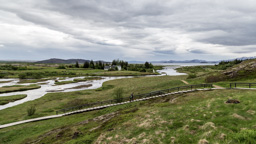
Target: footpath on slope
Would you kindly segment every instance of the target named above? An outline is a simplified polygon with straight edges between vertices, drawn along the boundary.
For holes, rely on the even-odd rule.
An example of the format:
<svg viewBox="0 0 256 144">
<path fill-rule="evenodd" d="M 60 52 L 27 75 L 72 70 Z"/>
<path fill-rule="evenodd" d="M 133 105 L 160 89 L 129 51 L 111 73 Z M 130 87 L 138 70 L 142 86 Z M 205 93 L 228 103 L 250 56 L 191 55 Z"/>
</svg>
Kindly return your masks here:
<svg viewBox="0 0 256 144">
<path fill-rule="evenodd" d="M 220 89 L 224 89 L 226 88 L 213 84 L 213 87 L 216 88 Z M 181 80 L 183 83 L 189 85 L 189 83 L 187 81 L 183 80 Z"/>
<path fill-rule="evenodd" d="M 189 83 L 187 81 L 183 80 L 181 80 L 182 82 L 188 85 Z"/>
<path fill-rule="evenodd" d="M 224 89 L 226 88 L 216 85 L 213 84 L 213 87 L 216 88 L 220 89 Z"/>
</svg>

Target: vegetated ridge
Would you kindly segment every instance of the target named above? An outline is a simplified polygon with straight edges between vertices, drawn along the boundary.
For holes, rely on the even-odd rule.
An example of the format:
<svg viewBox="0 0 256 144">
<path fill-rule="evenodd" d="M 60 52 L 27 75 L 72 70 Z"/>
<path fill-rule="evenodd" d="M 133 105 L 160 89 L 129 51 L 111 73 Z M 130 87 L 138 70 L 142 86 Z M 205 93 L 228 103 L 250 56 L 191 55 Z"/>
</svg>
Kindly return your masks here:
<svg viewBox="0 0 256 144">
<path fill-rule="evenodd" d="M 225 70 L 214 75 L 208 76 L 206 79 L 207 82 L 215 82 L 229 80 L 238 80 L 245 79 L 256 78 L 256 59 L 253 59 L 249 60 L 241 61 L 237 60 L 238 63 L 233 65 L 233 66 Z M 225 62 L 228 64 L 233 64 L 230 62 Z M 235 62 L 237 61 L 233 61 L 233 63 Z"/>
</svg>

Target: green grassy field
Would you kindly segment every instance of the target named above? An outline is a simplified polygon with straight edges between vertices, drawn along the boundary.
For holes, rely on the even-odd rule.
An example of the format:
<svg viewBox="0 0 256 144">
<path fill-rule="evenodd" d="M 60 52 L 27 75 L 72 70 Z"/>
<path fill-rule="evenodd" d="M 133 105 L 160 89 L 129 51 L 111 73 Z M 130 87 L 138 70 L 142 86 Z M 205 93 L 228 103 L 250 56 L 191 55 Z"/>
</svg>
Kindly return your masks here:
<svg viewBox="0 0 256 144">
<path fill-rule="evenodd" d="M 6 96 L 0 97 L 0 105 L 2 105 L 7 104 L 7 103 L 16 101 L 24 98 L 28 96 L 25 94 L 21 94 L 23 95 L 18 95 Z"/>
<path fill-rule="evenodd" d="M 185 78 L 186 76 L 161 76 L 157 77 L 140 77 L 136 78 L 120 79 L 108 81 L 103 84 L 103 87 L 93 90 L 87 90 L 71 92 L 49 93 L 42 97 L 38 99 L 31 101 L 9 108 L 0 111 L 0 115 L 5 115 L 5 117 L 0 117 L 0 124 L 2 124 L 22 120 L 32 118 L 49 115 L 55 114 L 55 111 L 63 108 L 75 106 L 91 102 L 107 100 L 113 99 L 113 92 L 116 88 L 120 88 L 120 87 L 124 89 L 124 97 L 129 97 L 132 92 L 136 95 L 153 91 L 165 89 L 174 87 L 184 85 L 180 80 Z M 36 107 L 36 112 L 34 116 L 28 117 L 26 114 L 26 109 L 33 105 L 37 106 Z"/>
<path fill-rule="evenodd" d="M 129 71 L 107 71 L 100 69 L 77 68 L 73 68 L 59 69 L 55 67 L 51 67 L 47 66 L 46 67 L 34 66 L 28 66 L 28 69 L 24 70 L 0 70 L 0 74 L 3 74 L 5 78 L 15 78 L 22 77 L 19 75 L 26 75 L 26 77 L 30 79 L 37 78 L 37 79 L 41 78 L 45 78 L 52 77 L 50 78 L 60 77 L 64 76 L 65 77 L 86 76 L 133 76 L 150 75 L 154 75 L 158 73 L 147 72 Z"/>
<path fill-rule="evenodd" d="M 32 85 L 20 85 L 6 86 L 0 87 L 0 93 L 6 93 L 10 92 L 23 91 L 34 89 L 37 89 L 41 87 L 41 86 L 34 84 L 30 84 Z"/>
<path fill-rule="evenodd" d="M 209 143 L 253 143 L 255 139 L 255 125 L 256 119 L 255 115 L 256 107 L 253 103 L 256 99 L 254 90 L 215 90 L 213 91 L 200 91 L 181 95 L 177 98 L 171 97 L 162 98 L 119 106 L 113 107 L 91 112 L 68 116 L 56 119 L 49 120 L 25 124 L 7 128 L 0 130 L 0 143 L 189 143 L 197 143 L 205 141 Z M 240 100 L 241 104 L 225 104 L 228 98 Z"/>
</svg>

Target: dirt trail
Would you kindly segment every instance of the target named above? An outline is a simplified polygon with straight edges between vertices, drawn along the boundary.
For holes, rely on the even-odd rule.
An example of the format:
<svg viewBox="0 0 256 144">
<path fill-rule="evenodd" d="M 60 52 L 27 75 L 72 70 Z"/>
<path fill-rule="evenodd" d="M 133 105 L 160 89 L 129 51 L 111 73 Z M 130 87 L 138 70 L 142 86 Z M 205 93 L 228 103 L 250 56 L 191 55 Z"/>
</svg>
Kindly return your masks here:
<svg viewBox="0 0 256 144">
<path fill-rule="evenodd" d="M 225 88 L 217 85 L 213 85 L 214 88 L 218 88 L 223 89 Z"/>
<path fill-rule="evenodd" d="M 187 81 L 183 80 L 181 80 L 182 82 L 188 85 L 189 83 Z"/>
<path fill-rule="evenodd" d="M 214 88 L 224 89 L 225 88 L 217 85 L 213 85 Z M 181 80 L 182 82 L 188 85 L 190 84 L 186 81 L 184 80 L 183 80 Z"/>
</svg>

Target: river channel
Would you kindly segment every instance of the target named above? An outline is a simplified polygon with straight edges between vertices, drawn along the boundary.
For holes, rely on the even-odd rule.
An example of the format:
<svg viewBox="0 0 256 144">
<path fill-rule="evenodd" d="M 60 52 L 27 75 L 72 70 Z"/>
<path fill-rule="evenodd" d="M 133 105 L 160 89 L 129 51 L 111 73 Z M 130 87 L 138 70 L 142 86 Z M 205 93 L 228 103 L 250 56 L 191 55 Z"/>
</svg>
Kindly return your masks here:
<svg viewBox="0 0 256 144">
<path fill-rule="evenodd" d="M 41 88 L 37 89 L 30 90 L 18 92 L 13 92 L 0 94 L 0 97 L 5 96 L 17 95 L 22 94 L 27 94 L 27 97 L 23 99 L 3 105 L 0 106 L 0 110 L 1 110 L 17 105 L 21 104 L 25 102 L 37 99 L 43 96 L 48 93 L 53 92 L 67 92 L 84 90 L 89 89 L 96 89 L 101 87 L 104 82 L 111 80 L 127 78 L 132 78 L 135 76 L 120 76 L 116 77 L 100 77 L 103 79 L 97 80 L 93 80 L 82 82 L 73 83 L 61 85 L 55 85 L 55 80 L 49 80 L 41 82 L 34 83 L 32 84 L 37 84 L 41 85 Z M 172 75 L 170 76 L 179 75 L 186 75 L 183 73 L 179 73 L 174 69 L 180 67 L 179 65 L 173 65 L 171 66 L 167 66 L 162 70 L 158 70 L 158 72 L 162 75 L 149 75 L 151 76 L 155 76 Z M 19 79 L 0 79 L 0 81 L 9 81 L 11 82 L 4 83 L 0 83 L 0 87 L 6 86 L 17 85 L 29 85 L 33 83 L 19 84 Z M 70 81 L 74 79 L 81 78 L 85 78 L 83 77 L 75 77 L 71 78 L 66 78 L 63 80 L 57 80 L 60 81 Z M 74 87 L 82 86 L 84 85 L 91 85 L 88 87 L 76 88 Z"/>
</svg>

